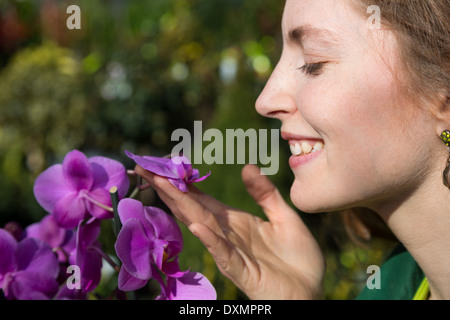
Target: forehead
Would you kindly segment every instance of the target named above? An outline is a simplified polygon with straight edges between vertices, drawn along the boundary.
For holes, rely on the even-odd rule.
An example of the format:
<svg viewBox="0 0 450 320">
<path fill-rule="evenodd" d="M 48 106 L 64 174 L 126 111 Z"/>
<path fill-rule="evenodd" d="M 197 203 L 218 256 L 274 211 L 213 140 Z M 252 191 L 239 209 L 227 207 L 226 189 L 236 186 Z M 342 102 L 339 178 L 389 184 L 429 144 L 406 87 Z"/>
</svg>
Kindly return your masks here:
<svg viewBox="0 0 450 320">
<path fill-rule="evenodd" d="M 282 22 L 283 35 L 288 37 L 288 33 L 294 29 L 305 25 L 315 29 L 322 29 L 339 34 L 346 34 L 360 30 L 364 22 L 364 17 L 356 13 L 352 6 L 349 3 L 350 0 L 287 0 L 285 6 Z"/>
</svg>

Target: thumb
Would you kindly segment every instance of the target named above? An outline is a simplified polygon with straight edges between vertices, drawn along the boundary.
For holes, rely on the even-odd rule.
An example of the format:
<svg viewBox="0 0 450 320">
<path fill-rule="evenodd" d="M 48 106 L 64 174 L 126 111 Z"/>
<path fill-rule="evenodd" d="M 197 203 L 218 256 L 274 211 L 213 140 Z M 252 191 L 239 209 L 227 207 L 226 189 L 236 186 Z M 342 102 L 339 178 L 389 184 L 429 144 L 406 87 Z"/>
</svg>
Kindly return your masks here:
<svg viewBox="0 0 450 320">
<path fill-rule="evenodd" d="M 286 203 L 276 187 L 267 176 L 261 175 L 260 170 L 256 165 L 245 165 L 242 171 L 242 179 L 246 187 L 248 192 L 258 205 L 262 208 L 268 219 L 272 222 L 284 220 L 288 217 L 294 216 L 298 219 L 298 214 Z"/>
</svg>

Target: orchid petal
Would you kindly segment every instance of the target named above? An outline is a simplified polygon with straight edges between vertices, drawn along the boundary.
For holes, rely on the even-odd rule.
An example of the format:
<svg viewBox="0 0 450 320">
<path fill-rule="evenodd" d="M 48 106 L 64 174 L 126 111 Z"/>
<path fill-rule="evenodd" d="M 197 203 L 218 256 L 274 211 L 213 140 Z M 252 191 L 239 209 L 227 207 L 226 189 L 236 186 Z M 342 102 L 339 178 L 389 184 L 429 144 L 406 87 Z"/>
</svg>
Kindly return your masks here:
<svg viewBox="0 0 450 320">
<path fill-rule="evenodd" d="M 141 222 L 148 237 L 153 238 L 154 236 L 154 229 L 151 223 L 147 219 L 144 212 L 144 206 L 141 201 L 136 200 L 134 199 L 127 198 L 120 200 L 117 209 L 121 223 L 124 224 L 130 219 L 136 219 Z"/>
<path fill-rule="evenodd" d="M 96 242 L 100 233 L 101 221 L 91 217 L 86 224 L 82 225 L 81 221 L 77 229 L 75 263 L 80 268 L 81 278 L 81 290 L 86 293 L 95 289 L 100 281 L 101 276 L 102 258 L 100 254 L 96 251 L 101 250 L 100 245 Z"/>
<path fill-rule="evenodd" d="M 157 207 L 146 206 L 144 208 L 145 218 L 152 224 L 155 231 L 155 236 L 160 239 L 163 239 L 169 241 L 175 240 L 182 241 L 182 237 L 180 229 L 178 225 L 174 219 L 168 214 L 163 210 Z"/>
<path fill-rule="evenodd" d="M 184 180 L 189 177 L 192 171 L 192 166 L 188 158 L 184 156 L 176 156 L 172 158 L 171 158 L 167 165 L 171 172 L 174 172 L 180 180 Z"/>
<path fill-rule="evenodd" d="M 60 246 L 56 252 L 58 256 L 58 260 L 61 262 L 70 262 L 70 257 L 75 255 L 76 249 L 76 232 L 73 230 L 67 230 L 66 238 L 63 243 L 62 246 Z M 68 264 L 75 264 L 75 262 L 71 263 Z M 74 261 L 74 256 L 73 259 Z"/>
<path fill-rule="evenodd" d="M 66 285 L 62 285 L 54 297 L 53 300 L 86 300 L 86 294 L 81 291 L 81 289 L 71 289 Z"/>
<path fill-rule="evenodd" d="M 47 215 L 39 222 L 29 225 L 26 230 L 27 237 L 32 238 L 39 239 L 43 241 L 53 248 L 60 247 L 66 239 L 67 233 L 70 231 L 59 227 L 53 215 Z"/>
<path fill-rule="evenodd" d="M 192 165 L 189 160 L 188 158 L 183 156 L 182 159 L 183 159 L 182 164 L 183 168 L 186 173 L 186 177 L 190 177 L 195 169 L 193 169 Z"/>
<path fill-rule="evenodd" d="M 0 275 L 4 275 L 9 272 L 13 271 L 16 265 L 16 261 L 15 252 L 17 248 L 17 243 L 13 236 L 8 232 L 3 229 L 0 229 L 0 258 L 1 256 L 0 263 Z"/>
<path fill-rule="evenodd" d="M 148 280 L 149 279 L 139 279 L 130 274 L 126 269 L 127 268 L 121 268 L 119 273 L 118 280 L 118 286 L 119 290 L 126 291 L 132 291 L 137 290 L 143 287 L 147 284 Z"/>
<path fill-rule="evenodd" d="M 68 229 L 72 229 L 76 227 L 80 221 L 82 221 L 85 217 L 87 212 L 84 200 L 76 193 L 69 193 L 58 201 L 54 207 L 53 214 L 57 222 L 60 227 Z"/>
<path fill-rule="evenodd" d="M 91 166 L 93 173 L 94 179 L 93 184 L 91 189 L 101 188 L 108 191 L 115 185 L 118 189 L 118 194 L 120 199 L 124 197 L 127 193 L 129 188 L 129 179 L 127 175 L 126 170 L 122 163 L 115 160 L 104 157 L 98 156 L 96 157 L 92 157 L 88 160 Z"/>
<path fill-rule="evenodd" d="M 178 175 L 171 171 L 168 167 L 168 163 L 170 163 L 172 159 L 165 158 L 161 158 L 148 156 L 142 157 L 134 154 L 126 150 L 125 154 L 139 165 L 146 170 L 163 177 L 172 178 L 177 179 Z"/>
<path fill-rule="evenodd" d="M 187 186 L 185 181 L 184 180 L 176 179 L 169 179 L 171 178 L 167 179 L 178 189 L 183 192 L 188 192 L 189 190 Z"/>
<path fill-rule="evenodd" d="M 200 273 L 194 272 L 189 272 L 180 278 L 173 278 L 169 277 L 167 283 L 169 293 L 168 300 L 214 300 L 218 297 L 214 288 L 207 278 Z"/>
<path fill-rule="evenodd" d="M 161 271 L 168 276 L 175 278 L 179 278 L 184 276 L 185 275 L 189 272 L 189 269 L 185 271 L 182 271 L 180 270 L 178 260 L 174 260 L 172 261 L 165 261 L 163 265 Z"/>
<path fill-rule="evenodd" d="M 121 223 L 123 224 L 129 220 L 130 219 L 136 219 L 142 222 L 145 220 L 144 211 L 144 207 L 141 201 L 129 198 L 125 198 L 125 199 L 120 200 L 118 206 L 118 213 Z"/>
<path fill-rule="evenodd" d="M 113 218 L 113 212 L 111 212 L 90 201 L 89 199 L 86 199 L 86 203 L 85 201 L 87 211 L 94 217 L 98 219 L 109 219 Z M 97 202 L 108 207 L 112 207 L 111 201 L 111 197 L 110 193 L 106 189 L 98 188 L 99 189 L 92 190 L 86 193 L 88 197 L 93 199 Z"/>
<path fill-rule="evenodd" d="M 118 235 L 115 245 L 115 249 L 118 256 L 129 273 L 135 277 L 143 280 L 146 279 L 150 279 L 152 274 L 150 263 L 150 256 L 151 242 L 146 233 L 140 221 L 132 218 L 125 222 Z"/>
<path fill-rule="evenodd" d="M 66 180 L 63 173 L 63 168 L 61 164 L 57 164 L 50 167 L 40 174 L 35 181 L 33 189 L 34 196 L 41 207 L 48 212 L 52 213 L 55 206 L 58 201 L 62 198 L 68 194 L 76 191 L 74 187 L 69 183 Z"/>
<path fill-rule="evenodd" d="M 77 150 L 73 150 L 66 155 L 62 164 L 63 168 L 63 173 L 67 181 L 77 190 L 90 189 L 94 181 L 92 169 L 90 165 L 86 156 L 81 152 Z"/>
<path fill-rule="evenodd" d="M 190 175 L 189 176 L 188 182 L 189 181 L 191 181 L 199 178 L 200 176 L 199 170 L 197 169 L 193 169 Z"/>
<path fill-rule="evenodd" d="M 146 219 L 150 222 L 154 229 L 156 238 L 164 240 L 168 243 L 168 247 L 165 250 L 167 254 L 170 258 L 182 251 L 183 241 L 182 234 L 180 229 L 176 221 L 164 211 L 162 209 L 155 207 L 144 207 L 145 211 Z"/>
<path fill-rule="evenodd" d="M 97 251 L 90 249 L 88 249 L 83 252 L 80 252 L 77 256 L 77 264 L 80 268 L 81 280 L 81 288 L 82 292 L 86 293 L 91 291 L 95 289 L 98 285 L 100 281 L 101 277 L 102 259 L 101 255 Z"/>
<path fill-rule="evenodd" d="M 82 220 L 79 224 L 78 229 L 77 227 L 76 246 L 77 248 L 86 249 L 95 242 L 98 238 L 100 234 L 101 230 L 101 221 L 94 218 L 90 218 L 86 224 L 82 225 Z"/>
<path fill-rule="evenodd" d="M 211 174 L 211 172 L 209 172 L 209 173 L 202 177 L 198 177 L 196 178 L 192 177 L 186 182 L 191 183 L 200 182 L 208 178 Z"/>
<path fill-rule="evenodd" d="M 124 152 L 139 165 L 145 169 L 158 175 L 165 177 L 177 188 L 183 192 L 188 192 L 189 190 L 186 184 L 196 182 L 202 181 L 207 178 L 209 174 L 199 179 L 199 174 L 198 170 L 192 168 L 192 166 L 188 158 L 184 156 L 176 156 L 170 159 L 166 158 L 151 157 L 147 156 L 142 157 L 135 155 L 128 151 Z"/>
<path fill-rule="evenodd" d="M 75 247 L 75 234 L 73 230 L 64 229 L 59 227 L 53 215 L 47 215 L 39 222 L 31 225 L 27 227 L 26 232 L 26 237 L 31 238 L 38 239 L 43 241 L 48 244 L 51 248 L 56 249 L 56 253 L 58 257 L 58 261 L 63 262 L 67 262 L 67 254 L 71 252 Z"/>
<path fill-rule="evenodd" d="M 156 238 L 153 242 L 153 246 L 151 252 L 152 262 L 156 265 L 159 270 L 161 270 L 164 259 L 164 253 L 165 249 L 168 245 L 168 242 L 163 240 L 157 239 Z"/>
<path fill-rule="evenodd" d="M 53 295 L 57 292 L 58 288 L 58 284 L 56 280 L 52 277 L 44 273 L 36 272 L 24 271 L 20 271 L 15 273 L 14 278 L 10 285 L 10 289 L 14 297 L 19 300 L 47 300 L 53 297 Z"/>
<path fill-rule="evenodd" d="M 170 294 L 170 291 L 167 286 L 165 281 L 157 268 L 153 265 L 152 266 L 153 271 L 153 275 L 152 279 L 157 281 L 160 286 L 161 290 L 161 293 L 154 299 L 157 300 L 169 300 L 167 296 Z"/>
<path fill-rule="evenodd" d="M 16 253 L 17 269 L 46 275 L 54 278 L 58 275 L 59 269 L 57 258 L 50 247 L 47 244 L 40 240 L 31 238 L 27 238 L 18 243 Z"/>
</svg>

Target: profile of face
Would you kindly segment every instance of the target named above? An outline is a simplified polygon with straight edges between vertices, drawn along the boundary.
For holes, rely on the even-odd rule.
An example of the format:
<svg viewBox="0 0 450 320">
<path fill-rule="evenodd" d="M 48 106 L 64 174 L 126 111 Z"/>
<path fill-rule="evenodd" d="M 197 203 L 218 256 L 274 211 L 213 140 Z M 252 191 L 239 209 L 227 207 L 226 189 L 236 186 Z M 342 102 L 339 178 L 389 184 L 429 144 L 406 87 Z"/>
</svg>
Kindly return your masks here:
<svg viewBox="0 0 450 320">
<path fill-rule="evenodd" d="M 325 212 L 360 206 L 376 210 L 385 205 L 390 205 L 414 191 L 426 180 L 436 165 L 430 158 L 431 150 L 436 147 L 435 122 L 430 114 L 404 95 L 398 84 L 401 78 L 398 48 L 394 35 L 388 30 L 369 28 L 364 14 L 357 12 L 348 0 L 287 0 L 282 20 L 283 52 L 277 65 L 256 103 L 256 109 L 260 114 L 281 120 L 282 137 L 289 142 L 292 153 L 289 163 L 295 177 L 291 190 L 291 199 L 296 207 L 305 212 Z"/>
</svg>

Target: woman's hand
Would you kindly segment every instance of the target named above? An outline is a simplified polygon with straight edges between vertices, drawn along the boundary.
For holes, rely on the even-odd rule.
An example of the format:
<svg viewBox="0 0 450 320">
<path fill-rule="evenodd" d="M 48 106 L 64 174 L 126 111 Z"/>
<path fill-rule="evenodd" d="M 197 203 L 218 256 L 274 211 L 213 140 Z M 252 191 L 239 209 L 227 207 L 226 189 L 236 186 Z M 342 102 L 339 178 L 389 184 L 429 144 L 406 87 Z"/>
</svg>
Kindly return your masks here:
<svg viewBox="0 0 450 320">
<path fill-rule="evenodd" d="M 322 291 L 322 282 L 325 270 L 325 263 L 318 244 L 298 215 L 283 199 L 279 192 L 267 177 L 260 175 L 258 166 L 246 165 L 242 172 L 242 177 L 249 193 L 265 212 L 268 222 L 253 215 L 230 207 L 202 192 L 192 185 L 189 186 L 190 191 L 186 193 L 178 190 L 167 179 L 155 175 L 137 165 L 136 172 L 149 182 L 177 218 L 189 227 L 211 253 L 220 271 L 252 299 L 309 299 L 320 298 Z"/>
</svg>

